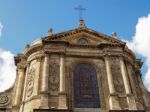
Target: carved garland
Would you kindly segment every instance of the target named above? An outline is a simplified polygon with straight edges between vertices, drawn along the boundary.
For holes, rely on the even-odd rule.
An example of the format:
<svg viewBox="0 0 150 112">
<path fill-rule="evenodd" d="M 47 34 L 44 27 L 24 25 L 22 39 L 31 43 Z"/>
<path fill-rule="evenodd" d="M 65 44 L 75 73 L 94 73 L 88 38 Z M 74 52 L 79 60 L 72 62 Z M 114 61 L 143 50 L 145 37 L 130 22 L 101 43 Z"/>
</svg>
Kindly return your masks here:
<svg viewBox="0 0 150 112">
<path fill-rule="evenodd" d="M 59 72 L 60 74 L 59 70 L 60 66 L 57 62 L 56 64 L 56 61 L 55 61 L 51 63 L 50 66 L 50 70 L 49 83 L 50 87 L 49 85 L 51 91 L 54 91 L 52 92 L 57 91 L 58 91 L 59 87 Z"/>
<path fill-rule="evenodd" d="M 112 58 L 112 64 L 111 68 L 113 76 L 115 88 L 116 90 L 116 92 L 121 93 L 125 92 L 124 91 L 124 86 L 121 73 L 119 62 L 119 60 L 115 58 Z"/>
<path fill-rule="evenodd" d="M 30 97 L 31 96 L 33 92 L 34 78 L 35 72 L 35 68 L 31 68 L 29 71 L 27 79 L 27 94 L 26 92 L 27 97 Z"/>
</svg>

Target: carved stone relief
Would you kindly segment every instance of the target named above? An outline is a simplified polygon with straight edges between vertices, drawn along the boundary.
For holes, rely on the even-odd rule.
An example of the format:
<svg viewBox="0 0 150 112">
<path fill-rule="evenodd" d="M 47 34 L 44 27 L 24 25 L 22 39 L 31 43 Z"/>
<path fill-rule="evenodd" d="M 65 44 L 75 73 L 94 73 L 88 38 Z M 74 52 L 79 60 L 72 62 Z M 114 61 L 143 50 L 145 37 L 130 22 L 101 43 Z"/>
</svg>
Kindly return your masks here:
<svg viewBox="0 0 150 112">
<path fill-rule="evenodd" d="M 59 73 L 60 66 L 58 62 L 54 59 L 54 61 L 53 59 L 50 63 L 50 69 L 49 82 L 49 88 L 51 92 L 57 92 L 59 88 L 59 75 L 60 71 Z"/>
<path fill-rule="evenodd" d="M 150 105 L 150 98 L 148 98 L 148 102 L 147 100 L 149 107 Z"/>
<path fill-rule="evenodd" d="M 120 62 L 118 58 L 117 57 L 113 57 L 112 59 L 111 57 L 111 67 L 113 79 L 114 84 L 116 92 L 119 96 L 118 100 L 119 98 L 119 104 L 120 106 L 123 110 L 128 108 L 126 97 L 121 97 L 125 95 L 125 89 L 122 76 L 120 66 Z"/>
<path fill-rule="evenodd" d="M 111 63 L 111 67 L 113 78 L 114 83 L 116 92 L 119 93 L 124 93 L 125 91 L 122 77 L 120 67 L 119 59 L 115 58 L 112 58 Z"/>
<path fill-rule="evenodd" d="M 0 95 L 0 106 L 4 106 L 8 104 L 9 104 L 10 100 L 8 96 L 9 95 L 5 95 L 4 94 Z"/>
<path fill-rule="evenodd" d="M 35 68 L 33 67 L 31 67 L 28 73 L 27 80 L 27 84 L 26 85 L 27 89 L 26 92 L 27 90 L 26 96 L 29 97 L 31 96 L 33 92 L 34 80 L 35 72 Z"/>
<path fill-rule="evenodd" d="M 136 101 L 142 104 L 144 103 L 143 100 L 141 89 L 139 85 L 139 83 L 136 75 L 140 75 L 139 74 L 135 74 L 135 73 L 132 68 L 132 74 L 134 78 L 135 88 L 137 99 Z"/>
<path fill-rule="evenodd" d="M 128 108 L 126 97 L 119 97 L 119 101 L 120 107 L 124 110 Z"/>
</svg>

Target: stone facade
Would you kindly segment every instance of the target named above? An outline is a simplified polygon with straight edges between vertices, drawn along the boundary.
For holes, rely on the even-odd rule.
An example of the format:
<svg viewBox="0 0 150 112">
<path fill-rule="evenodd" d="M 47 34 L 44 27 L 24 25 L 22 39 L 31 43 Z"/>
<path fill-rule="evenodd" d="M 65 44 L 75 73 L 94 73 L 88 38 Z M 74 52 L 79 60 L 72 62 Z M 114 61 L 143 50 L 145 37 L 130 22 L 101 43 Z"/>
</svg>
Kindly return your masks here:
<svg viewBox="0 0 150 112">
<path fill-rule="evenodd" d="M 149 92 L 145 89 L 141 78 L 141 74 L 140 69 L 142 65 L 141 61 L 137 59 L 132 51 L 128 49 L 125 42 L 119 40 L 113 36 L 108 36 L 104 34 L 95 31 L 86 27 L 83 20 L 81 20 L 78 28 L 71 30 L 59 33 L 53 34 L 51 29 L 48 34 L 40 39 L 35 41 L 30 45 L 26 47 L 22 54 L 17 55 L 15 58 L 17 69 L 17 75 L 16 80 L 13 86 L 9 89 L 4 92 L 0 93 L 0 112 L 150 112 L 150 96 Z"/>
</svg>

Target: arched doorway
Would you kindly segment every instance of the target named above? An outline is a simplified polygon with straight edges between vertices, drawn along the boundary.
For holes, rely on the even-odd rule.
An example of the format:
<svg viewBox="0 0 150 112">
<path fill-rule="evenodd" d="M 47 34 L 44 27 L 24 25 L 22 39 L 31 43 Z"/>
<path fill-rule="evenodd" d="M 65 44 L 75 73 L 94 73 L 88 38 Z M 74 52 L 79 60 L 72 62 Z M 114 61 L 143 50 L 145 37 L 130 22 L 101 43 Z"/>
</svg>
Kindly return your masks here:
<svg viewBox="0 0 150 112">
<path fill-rule="evenodd" d="M 75 68 L 73 72 L 74 80 L 74 107 L 77 108 L 100 108 L 100 103 L 99 92 L 97 80 L 97 74 L 95 69 L 92 65 L 84 63 L 80 63 L 82 64 L 78 64 Z"/>
</svg>

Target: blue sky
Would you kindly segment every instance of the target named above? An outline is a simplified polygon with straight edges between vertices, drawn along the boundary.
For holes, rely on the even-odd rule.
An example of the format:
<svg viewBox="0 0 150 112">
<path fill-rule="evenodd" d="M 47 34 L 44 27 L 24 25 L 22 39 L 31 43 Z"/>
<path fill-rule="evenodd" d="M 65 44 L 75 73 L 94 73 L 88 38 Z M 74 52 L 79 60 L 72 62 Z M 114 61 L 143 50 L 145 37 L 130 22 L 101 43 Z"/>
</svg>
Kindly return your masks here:
<svg viewBox="0 0 150 112">
<path fill-rule="evenodd" d="M 0 22 L 3 26 L 2 33 L 0 37 L 0 47 L 1 49 L 10 51 L 12 54 L 16 55 L 17 53 L 21 53 L 26 45 L 29 44 L 36 39 L 44 36 L 47 32 L 48 28 L 52 27 L 54 32 L 58 32 L 65 31 L 71 29 L 76 28 L 79 20 L 79 14 L 74 8 L 81 4 L 86 10 L 83 15 L 83 19 L 85 20 L 86 26 L 95 30 L 99 32 L 102 32 L 109 35 L 113 32 L 117 32 L 119 38 L 126 40 L 131 41 L 133 36 L 134 36 L 136 31 L 136 27 L 139 18 L 143 16 L 147 16 L 150 12 L 150 0 L 23 0 L 4 0 L 0 0 Z M 143 74 L 146 73 L 147 68 L 145 64 L 142 70 Z M 140 55 L 136 55 L 139 57 L 143 59 Z"/>
<path fill-rule="evenodd" d="M 30 43 L 34 40 L 46 34 L 48 28 L 51 27 L 53 28 L 54 32 L 59 32 L 77 27 L 78 19 L 79 19 L 78 12 L 73 9 L 80 4 L 87 9 L 84 13 L 83 17 L 86 23 L 86 26 L 92 28 L 97 31 L 105 33 L 110 35 L 114 31 L 118 32 L 119 36 L 130 40 L 133 35 L 134 35 L 135 31 L 135 26 L 139 17 L 147 15 L 150 11 L 150 0 L 37 0 L 12 0 L 4 0 L 0 2 L 0 20 L 3 25 L 3 32 L 0 41 L 0 47 L 11 51 L 15 54 L 21 52 L 26 44 Z"/>
</svg>

